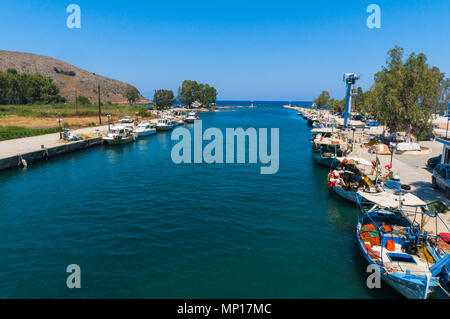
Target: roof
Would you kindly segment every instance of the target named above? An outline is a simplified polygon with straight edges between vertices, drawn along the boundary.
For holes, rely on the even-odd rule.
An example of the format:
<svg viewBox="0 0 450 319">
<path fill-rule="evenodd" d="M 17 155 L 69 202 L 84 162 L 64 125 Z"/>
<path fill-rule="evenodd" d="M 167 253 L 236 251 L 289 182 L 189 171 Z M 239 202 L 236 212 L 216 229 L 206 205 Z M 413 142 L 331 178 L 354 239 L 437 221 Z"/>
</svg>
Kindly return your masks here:
<svg viewBox="0 0 450 319">
<path fill-rule="evenodd" d="M 388 208 L 392 208 L 394 209 L 399 208 L 399 200 L 401 197 L 402 205 L 405 206 L 413 206 L 411 207 L 420 206 L 426 206 L 426 203 L 418 197 L 412 194 L 408 193 L 405 194 L 400 197 L 400 196 L 387 191 L 378 193 L 368 193 L 361 190 L 356 192 L 361 196 L 367 200 L 376 204 L 381 207 Z"/>
<path fill-rule="evenodd" d="M 320 132 L 326 133 L 331 132 L 335 132 L 339 131 L 335 128 L 326 127 L 323 127 L 319 128 L 315 128 L 310 131 L 313 133 L 322 133 Z"/>
<path fill-rule="evenodd" d="M 436 141 L 450 146 L 450 139 L 446 138 L 442 138 L 444 137 L 441 138 L 437 138 L 435 139 Z"/>
</svg>

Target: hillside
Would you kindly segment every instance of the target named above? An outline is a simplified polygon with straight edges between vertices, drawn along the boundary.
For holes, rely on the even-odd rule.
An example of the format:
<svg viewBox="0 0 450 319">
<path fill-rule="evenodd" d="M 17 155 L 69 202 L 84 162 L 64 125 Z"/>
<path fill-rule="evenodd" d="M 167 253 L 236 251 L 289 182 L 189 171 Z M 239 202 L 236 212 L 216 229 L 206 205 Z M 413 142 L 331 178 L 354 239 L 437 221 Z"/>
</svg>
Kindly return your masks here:
<svg viewBox="0 0 450 319">
<path fill-rule="evenodd" d="M 97 88 L 99 83 L 101 87 L 101 99 L 103 103 L 109 102 L 123 104 L 128 103 L 126 99 L 123 95 L 126 89 L 129 84 L 116 80 L 107 78 L 84 70 L 62 61 L 53 58 L 35 54 L 0 50 L 0 71 L 5 71 L 9 68 L 14 68 L 20 73 L 40 74 L 44 76 L 51 77 L 60 89 L 60 95 L 67 98 L 69 102 L 75 100 L 74 93 L 88 97 L 95 104 L 98 100 Z M 140 95 L 141 99 L 136 103 L 147 103 L 151 102 Z"/>
</svg>

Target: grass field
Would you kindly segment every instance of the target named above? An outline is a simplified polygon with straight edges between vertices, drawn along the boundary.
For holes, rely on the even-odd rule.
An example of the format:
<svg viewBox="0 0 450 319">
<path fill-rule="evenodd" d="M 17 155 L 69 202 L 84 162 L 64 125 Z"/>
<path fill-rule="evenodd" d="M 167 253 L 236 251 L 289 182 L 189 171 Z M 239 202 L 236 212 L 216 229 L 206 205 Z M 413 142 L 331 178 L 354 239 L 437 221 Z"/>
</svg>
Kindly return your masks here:
<svg viewBox="0 0 450 319">
<path fill-rule="evenodd" d="M 36 129 L 17 126 L 0 126 L 0 141 L 5 140 L 25 137 L 55 133 L 60 131 L 57 127 L 53 128 L 40 128 Z"/>
<path fill-rule="evenodd" d="M 89 105 L 78 105 L 78 109 L 75 104 L 74 104 L 38 105 L 0 106 L 0 116 L 6 116 L 13 115 L 23 117 L 50 117 L 54 118 L 63 117 L 86 117 L 98 116 L 98 105 L 93 104 Z M 128 115 L 131 116 L 135 116 L 136 111 L 141 115 L 147 114 L 146 113 L 145 109 L 149 107 L 140 106 L 122 105 L 104 104 L 102 107 L 102 114 L 110 114 L 115 117 L 120 117 Z"/>
<path fill-rule="evenodd" d="M 98 110 L 98 105 L 85 105 L 67 104 L 59 104 L 55 105 L 30 105 L 0 106 L 0 140 L 10 139 L 57 132 L 57 123 L 56 119 L 61 118 L 63 121 L 62 126 L 66 129 L 77 129 L 87 127 L 93 127 L 99 125 Z M 101 124 L 104 125 L 108 123 L 107 113 L 111 115 L 110 122 L 115 123 L 121 118 L 128 115 L 139 120 L 153 118 L 152 113 L 146 111 L 147 107 L 142 106 L 120 105 L 106 104 L 102 106 L 102 119 Z"/>
</svg>

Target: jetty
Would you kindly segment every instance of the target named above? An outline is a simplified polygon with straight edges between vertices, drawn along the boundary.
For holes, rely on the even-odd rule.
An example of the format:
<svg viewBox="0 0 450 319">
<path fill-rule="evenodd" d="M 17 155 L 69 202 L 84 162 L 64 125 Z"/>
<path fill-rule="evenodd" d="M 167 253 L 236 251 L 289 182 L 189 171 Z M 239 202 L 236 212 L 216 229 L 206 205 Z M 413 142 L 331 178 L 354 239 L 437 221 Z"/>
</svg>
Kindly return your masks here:
<svg viewBox="0 0 450 319">
<path fill-rule="evenodd" d="M 76 141 L 65 141 L 60 139 L 60 133 L 55 133 L 9 140 L 0 141 L 0 170 L 24 166 L 38 161 L 50 159 L 56 156 L 97 146 L 103 144 L 103 139 L 100 133 L 107 130 L 109 126 L 102 126 L 98 127 L 90 127 L 72 131 L 75 134 L 92 134 L 88 138 Z"/>
</svg>

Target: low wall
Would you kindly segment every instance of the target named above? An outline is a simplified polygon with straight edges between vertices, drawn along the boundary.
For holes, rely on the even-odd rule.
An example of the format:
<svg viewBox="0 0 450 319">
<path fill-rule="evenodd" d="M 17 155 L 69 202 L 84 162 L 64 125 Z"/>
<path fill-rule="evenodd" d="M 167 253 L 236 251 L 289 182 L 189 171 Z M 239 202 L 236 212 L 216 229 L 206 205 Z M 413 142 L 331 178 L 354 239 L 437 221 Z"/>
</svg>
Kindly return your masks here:
<svg viewBox="0 0 450 319">
<path fill-rule="evenodd" d="M 28 164 L 44 160 L 50 159 L 57 156 L 71 152 L 77 151 L 89 148 L 94 146 L 101 145 L 103 142 L 102 136 L 90 139 L 78 141 L 70 142 L 53 147 L 45 148 L 40 150 L 27 153 L 23 154 L 20 154 L 6 158 L 0 159 L 0 170 L 3 170 L 15 167 L 19 167 L 22 166 L 22 160 L 25 160 Z"/>
</svg>

